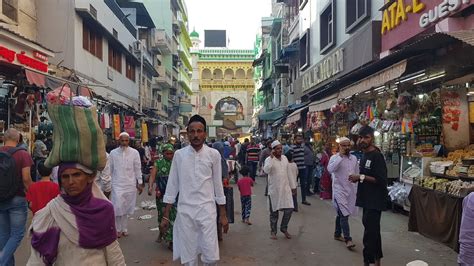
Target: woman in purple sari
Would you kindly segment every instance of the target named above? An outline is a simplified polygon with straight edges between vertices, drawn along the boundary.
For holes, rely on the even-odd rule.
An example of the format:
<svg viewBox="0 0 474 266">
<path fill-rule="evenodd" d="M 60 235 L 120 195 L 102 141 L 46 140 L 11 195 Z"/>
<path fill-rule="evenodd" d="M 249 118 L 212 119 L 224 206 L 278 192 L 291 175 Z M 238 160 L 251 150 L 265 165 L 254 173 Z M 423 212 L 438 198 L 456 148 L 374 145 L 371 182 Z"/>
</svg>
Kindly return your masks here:
<svg viewBox="0 0 474 266">
<path fill-rule="evenodd" d="M 78 163 L 63 163 L 59 165 L 58 175 L 61 188 L 61 195 L 52 200 L 46 207 L 36 213 L 33 219 L 30 230 L 32 248 L 30 257 L 27 265 L 125 265 L 124 258 L 118 242 L 114 217 L 114 210 L 112 205 L 94 182 L 95 172 Z"/>
</svg>

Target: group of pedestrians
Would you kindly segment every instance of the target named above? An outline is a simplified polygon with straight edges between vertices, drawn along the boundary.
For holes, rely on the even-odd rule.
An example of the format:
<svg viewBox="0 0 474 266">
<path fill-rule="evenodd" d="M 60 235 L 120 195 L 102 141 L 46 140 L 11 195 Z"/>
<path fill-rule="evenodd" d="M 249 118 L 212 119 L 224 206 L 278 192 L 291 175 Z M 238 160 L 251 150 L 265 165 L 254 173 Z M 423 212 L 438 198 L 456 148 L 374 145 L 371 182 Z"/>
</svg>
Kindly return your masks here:
<svg viewBox="0 0 474 266">
<path fill-rule="evenodd" d="M 14 265 L 14 253 L 25 233 L 28 205 L 34 214 L 28 233 L 31 240 L 31 254 L 27 265 L 125 265 L 125 261 L 118 239 L 129 235 L 127 222 L 135 209 L 137 195 L 143 191 L 142 165 L 139 152 L 129 146 L 130 136 L 125 132 L 120 134 L 119 146 L 111 151 L 105 168 L 100 172 L 76 162 L 62 162 L 56 168 L 58 183 L 51 182 L 52 169 L 47 168 L 40 159 L 37 164 L 37 170 L 42 179 L 32 183 L 30 168 L 35 165 L 29 153 L 19 145 L 20 133 L 11 127 L 4 133 L 5 144 L 0 149 L 0 173 L 0 259 L 0 265 Z M 219 226 L 225 234 L 229 229 L 224 188 L 228 180 L 225 145 L 216 142 L 210 147 L 206 144 L 206 122 L 199 114 L 190 118 L 187 129 L 190 145 L 177 150 L 170 144 L 164 144 L 160 147 L 161 157 L 154 161 L 149 182 L 148 195 L 155 193 L 160 231 L 157 242 L 165 241 L 173 252 L 173 260 L 180 260 L 183 265 L 198 265 L 200 259 L 204 265 L 216 265 L 219 260 Z M 349 217 L 357 212 L 358 207 L 363 208 L 362 222 L 364 226 L 363 245 L 364 265 L 380 265 L 383 256 L 380 229 L 381 214 L 387 207 L 387 170 L 383 156 L 374 144 L 374 130 L 366 125 L 360 131 L 355 144 L 364 152 L 360 160 L 350 153 L 354 147 L 351 139 L 344 137 L 338 139 L 338 152 L 331 156 L 329 151 L 323 154 L 328 157 L 324 173 L 330 177 L 331 190 L 322 185 L 322 191 L 331 194 L 336 214 L 334 240 L 343 241 L 349 250 L 355 247 L 350 231 Z M 311 191 L 311 176 L 314 170 L 316 158 L 310 146 L 304 143 L 303 135 L 296 135 L 292 146 L 278 140 L 267 140 L 260 146 L 250 140 L 235 146 L 235 156 L 240 160 L 242 151 L 246 151 L 237 186 L 240 192 L 242 209 L 242 222 L 251 225 L 252 188 L 259 168 L 260 174 L 266 176 L 269 213 L 270 238 L 276 240 L 279 230 L 287 240 L 293 237 L 289 232 L 289 225 L 293 212 L 298 210 L 296 195 L 299 182 L 302 204 L 309 205 L 308 198 L 316 188 Z M 472 197 L 467 197 L 464 204 L 460 262 L 470 261 L 472 253 L 470 239 L 472 232 L 467 225 L 473 216 Z M 8 188 L 7 177 L 13 177 L 14 182 Z M 283 215 L 278 229 L 280 211 Z"/>
</svg>

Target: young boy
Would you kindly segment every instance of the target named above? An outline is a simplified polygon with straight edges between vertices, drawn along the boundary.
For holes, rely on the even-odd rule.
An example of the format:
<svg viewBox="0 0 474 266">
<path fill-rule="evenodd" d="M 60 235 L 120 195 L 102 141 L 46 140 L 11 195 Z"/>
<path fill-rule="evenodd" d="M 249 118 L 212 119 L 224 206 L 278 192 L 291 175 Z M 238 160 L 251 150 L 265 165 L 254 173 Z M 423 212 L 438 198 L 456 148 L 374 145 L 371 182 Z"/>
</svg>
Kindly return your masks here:
<svg viewBox="0 0 474 266">
<path fill-rule="evenodd" d="M 285 155 L 287 158 L 289 163 L 288 166 L 288 174 L 295 181 L 295 185 L 297 183 L 298 169 L 297 165 L 293 160 L 293 155 L 291 151 L 285 154 Z M 295 192 L 293 195 L 293 202 L 295 207 L 294 210 L 296 212 L 298 211 L 297 206 L 297 195 Z"/>
<path fill-rule="evenodd" d="M 52 170 L 44 166 L 44 160 L 38 163 L 38 172 L 42 179 L 37 182 L 32 184 L 27 191 L 26 198 L 29 203 L 29 207 L 33 213 L 33 215 L 38 211 L 45 207 L 49 201 L 55 198 L 60 192 L 59 185 L 53 182 L 51 182 L 50 177 Z"/>
<path fill-rule="evenodd" d="M 251 209 L 251 203 L 252 187 L 254 183 L 253 179 L 249 177 L 249 170 L 248 166 L 243 166 L 239 173 L 243 176 L 238 180 L 237 184 L 241 195 L 242 215 L 242 222 L 247 223 L 245 224 L 251 225 L 251 222 L 249 220 Z"/>
</svg>

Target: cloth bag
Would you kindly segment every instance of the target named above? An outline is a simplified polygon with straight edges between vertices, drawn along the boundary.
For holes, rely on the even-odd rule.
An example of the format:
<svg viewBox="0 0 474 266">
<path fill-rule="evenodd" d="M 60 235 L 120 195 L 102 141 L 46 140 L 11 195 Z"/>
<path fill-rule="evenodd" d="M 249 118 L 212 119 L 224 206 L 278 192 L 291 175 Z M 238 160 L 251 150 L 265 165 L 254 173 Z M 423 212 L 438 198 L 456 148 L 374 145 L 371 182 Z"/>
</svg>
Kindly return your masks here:
<svg viewBox="0 0 474 266">
<path fill-rule="evenodd" d="M 224 192 L 226 199 L 226 212 L 229 224 L 230 223 L 234 223 L 234 202 L 233 191 L 233 187 L 224 187 Z"/>
<path fill-rule="evenodd" d="M 71 104 L 67 105 L 63 105 L 60 103 L 49 102 L 47 106 L 49 116 L 53 124 L 53 147 L 51 152 L 45 162 L 45 166 L 52 168 L 62 162 L 77 162 L 91 169 L 100 171 L 104 169 L 106 164 L 107 159 L 105 149 L 105 143 L 102 131 L 98 123 L 97 115 L 97 111 L 95 107 L 87 107 L 75 106 Z"/>
</svg>

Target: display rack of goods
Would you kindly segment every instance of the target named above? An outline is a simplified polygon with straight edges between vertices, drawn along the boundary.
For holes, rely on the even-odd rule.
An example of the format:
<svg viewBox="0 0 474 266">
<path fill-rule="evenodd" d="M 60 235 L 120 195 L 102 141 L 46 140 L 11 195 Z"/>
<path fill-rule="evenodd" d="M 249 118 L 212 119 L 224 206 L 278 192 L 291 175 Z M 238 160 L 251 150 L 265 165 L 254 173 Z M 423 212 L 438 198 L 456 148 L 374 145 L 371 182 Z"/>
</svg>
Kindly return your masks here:
<svg viewBox="0 0 474 266">
<path fill-rule="evenodd" d="M 468 195 L 469 193 L 474 192 L 474 184 L 470 182 L 464 182 L 460 180 L 457 180 L 446 183 L 446 192 L 452 195 L 460 197 L 464 197 Z"/>
<path fill-rule="evenodd" d="M 446 185 L 449 181 L 448 179 L 432 177 L 428 176 L 422 176 L 424 177 L 415 178 L 414 183 L 419 186 L 426 188 L 433 189 L 438 191 L 445 192 L 446 190 Z"/>
<path fill-rule="evenodd" d="M 430 171 L 432 174 L 436 174 L 443 175 L 445 174 L 446 169 L 453 166 L 453 161 L 447 160 L 445 161 L 435 161 L 430 163 Z"/>
</svg>

